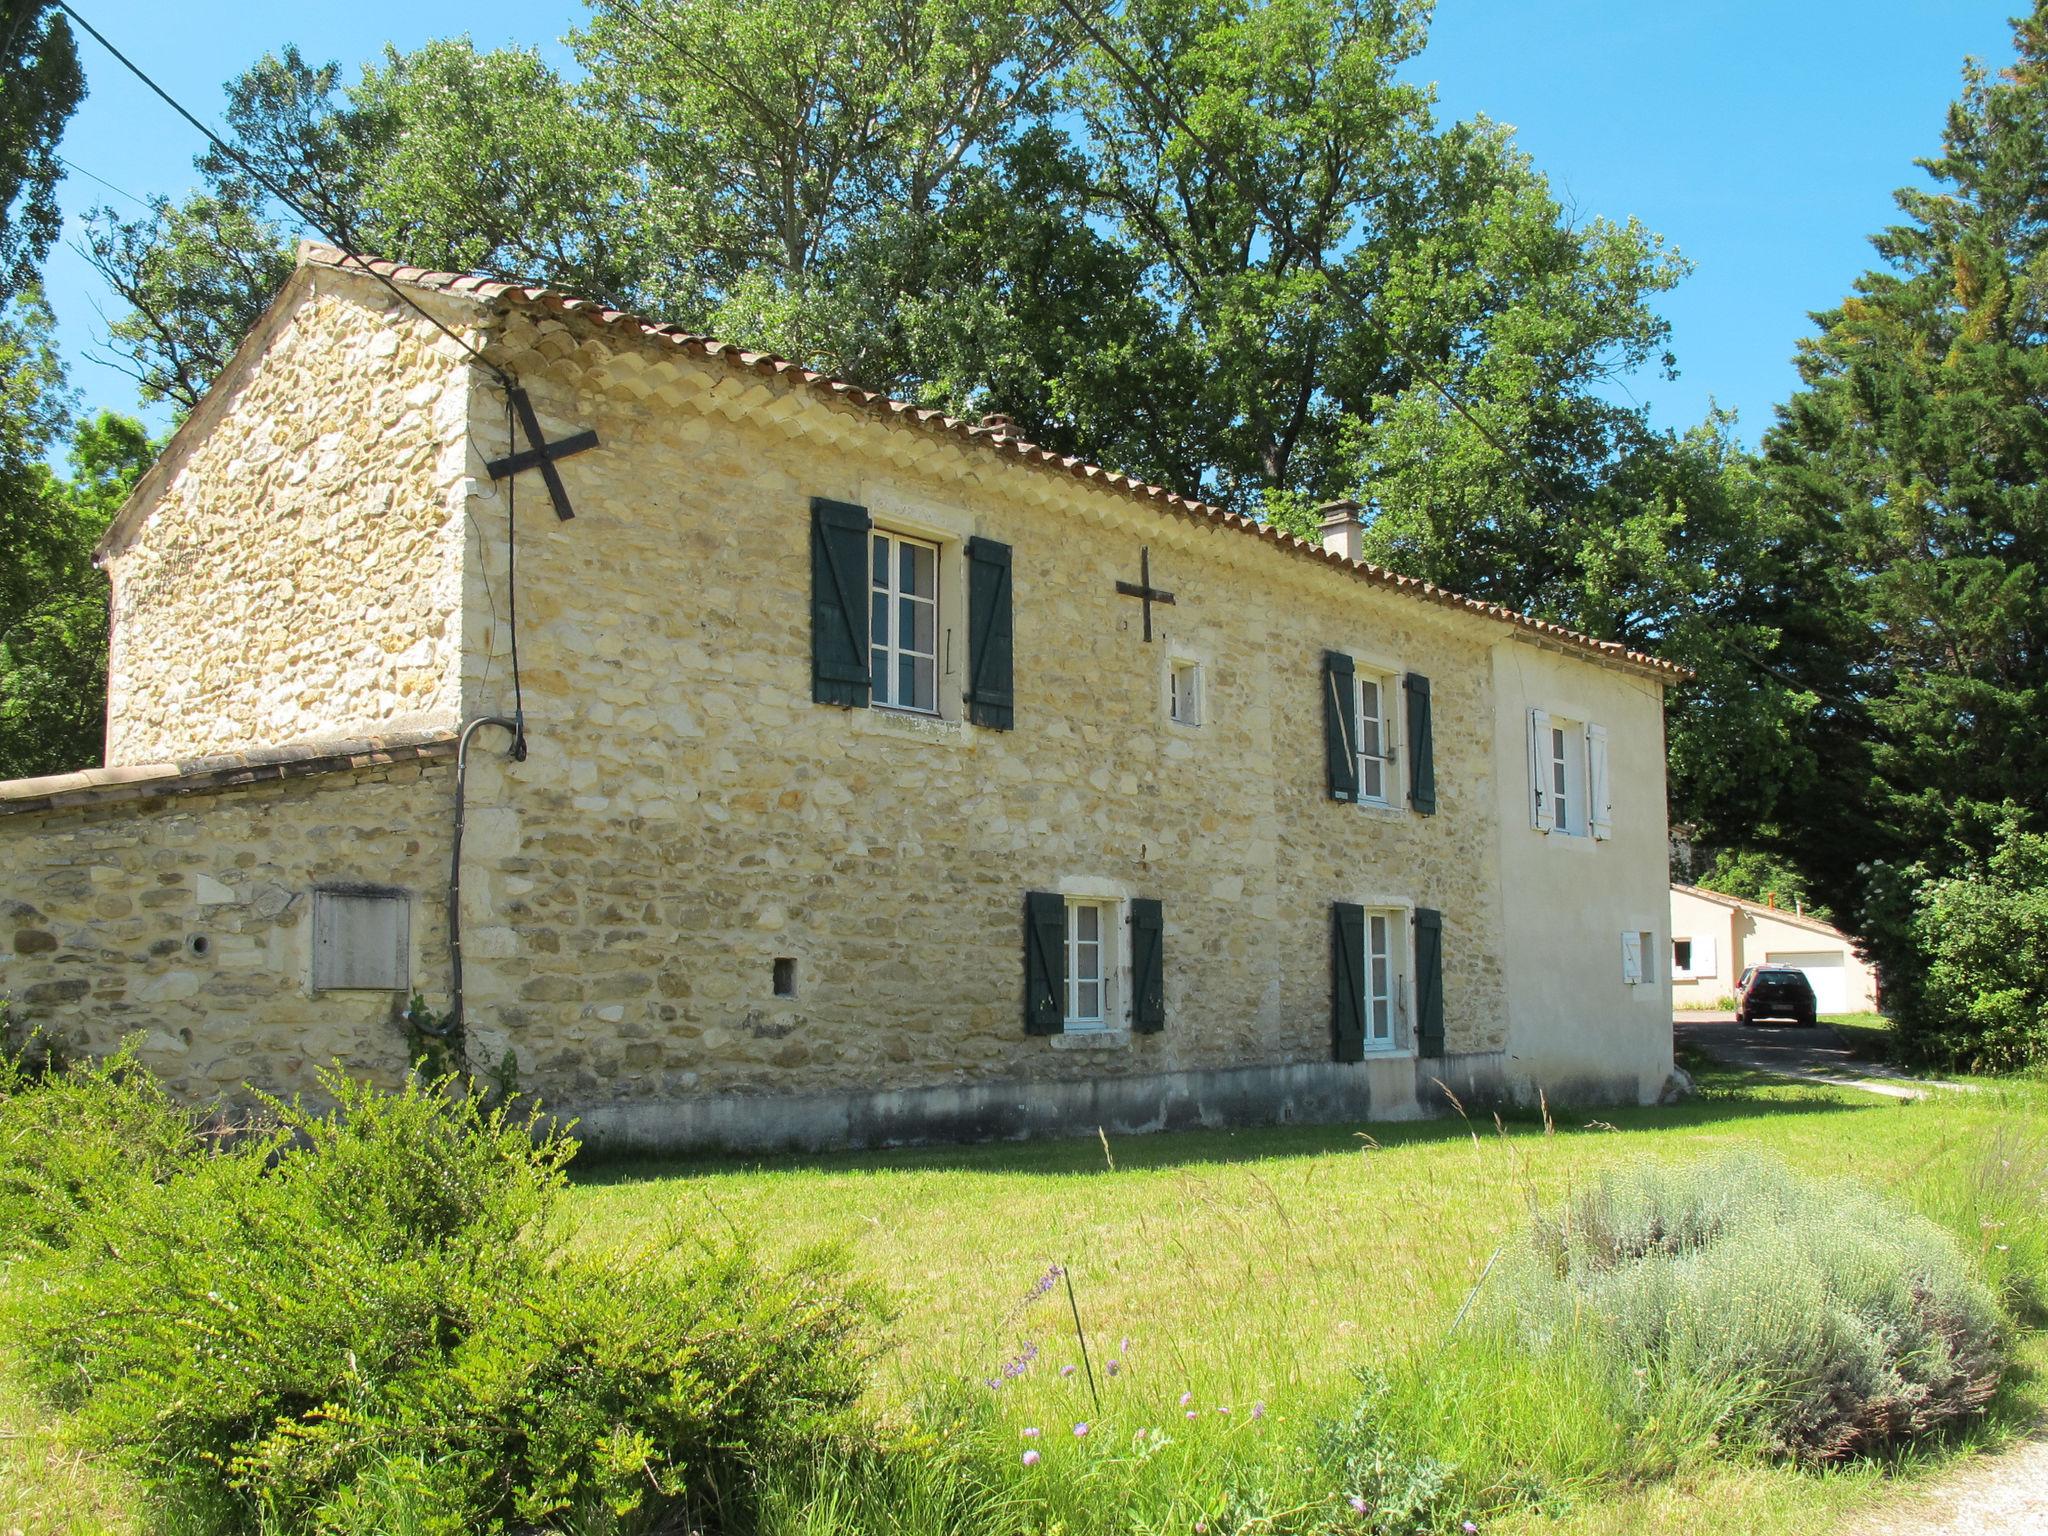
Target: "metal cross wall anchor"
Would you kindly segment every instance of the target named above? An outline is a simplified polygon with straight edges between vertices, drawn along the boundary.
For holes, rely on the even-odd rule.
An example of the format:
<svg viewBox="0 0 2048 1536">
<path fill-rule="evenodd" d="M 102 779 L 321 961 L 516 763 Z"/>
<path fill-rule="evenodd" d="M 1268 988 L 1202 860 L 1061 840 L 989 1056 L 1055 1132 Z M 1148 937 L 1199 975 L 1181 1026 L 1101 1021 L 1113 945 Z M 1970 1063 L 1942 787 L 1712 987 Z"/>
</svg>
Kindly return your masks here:
<svg viewBox="0 0 2048 1536">
<path fill-rule="evenodd" d="M 1167 605 L 1175 605 L 1175 597 L 1172 591 L 1155 588 L 1151 585 L 1149 570 L 1149 545 L 1141 548 L 1141 580 L 1136 585 L 1119 579 L 1115 584 L 1117 594 L 1140 599 L 1143 603 L 1143 638 L 1148 644 L 1152 638 L 1151 606 L 1155 602 Z"/>
<path fill-rule="evenodd" d="M 515 387 L 508 390 L 508 396 L 530 447 L 486 464 L 492 481 L 504 479 L 530 468 L 540 468 L 554 509 L 559 519 L 566 521 L 574 516 L 565 487 L 555 467 L 555 461 L 598 446 L 599 440 L 595 430 L 587 430 L 553 442 L 544 440 L 537 418 L 525 390 Z"/>
</svg>

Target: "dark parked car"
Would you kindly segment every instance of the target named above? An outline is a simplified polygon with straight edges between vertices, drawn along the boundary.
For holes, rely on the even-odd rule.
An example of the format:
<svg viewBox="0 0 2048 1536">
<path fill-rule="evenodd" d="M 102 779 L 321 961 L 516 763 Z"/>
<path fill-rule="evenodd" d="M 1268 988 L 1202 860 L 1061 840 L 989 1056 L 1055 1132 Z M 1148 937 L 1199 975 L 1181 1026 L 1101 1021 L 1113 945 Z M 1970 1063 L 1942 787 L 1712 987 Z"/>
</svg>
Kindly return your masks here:
<svg viewBox="0 0 2048 1536">
<path fill-rule="evenodd" d="M 1767 1019 L 1787 1020 L 1807 1028 L 1815 1027 L 1817 1018 L 1817 1001 L 1810 980 L 1800 970 L 1784 967 L 1760 966 L 1747 971 L 1738 995 L 1738 1023 L 1749 1027 Z"/>
</svg>

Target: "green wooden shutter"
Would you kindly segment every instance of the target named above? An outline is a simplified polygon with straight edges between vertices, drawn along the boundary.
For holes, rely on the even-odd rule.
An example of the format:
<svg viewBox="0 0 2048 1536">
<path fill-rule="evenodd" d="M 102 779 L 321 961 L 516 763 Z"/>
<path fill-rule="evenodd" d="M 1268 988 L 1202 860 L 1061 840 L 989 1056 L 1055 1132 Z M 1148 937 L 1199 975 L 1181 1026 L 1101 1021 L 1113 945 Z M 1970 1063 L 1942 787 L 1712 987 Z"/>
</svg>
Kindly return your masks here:
<svg viewBox="0 0 2048 1536">
<path fill-rule="evenodd" d="M 1365 946 L 1365 914 L 1362 906 L 1338 901 L 1333 904 L 1332 945 L 1332 1027 L 1334 1060 L 1354 1063 L 1363 1059 L 1366 1021 L 1366 992 L 1363 973 Z"/>
<path fill-rule="evenodd" d="M 1010 546 L 977 537 L 967 540 L 969 616 L 968 680 L 965 695 L 973 724 L 1008 731 L 1014 722 L 1013 656 L 1013 621 Z"/>
<path fill-rule="evenodd" d="M 1331 799 L 1356 801 L 1359 790 L 1357 701 L 1352 657 L 1339 653 L 1325 652 L 1323 667 L 1323 680 L 1328 794 Z"/>
<path fill-rule="evenodd" d="M 1130 923 L 1132 935 L 1132 972 L 1134 992 L 1133 1028 L 1138 1032 L 1156 1032 L 1162 1029 L 1165 1021 L 1163 955 L 1163 903 L 1156 899 L 1135 898 L 1130 903 Z"/>
<path fill-rule="evenodd" d="M 1057 893 L 1028 892 L 1025 904 L 1025 1030 L 1032 1035 L 1052 1035 L 1064 1032 L 1066 985 L 1066 900 Z"/>
<path fill-rule="evenodd" d="M 1406 703 L 1410 806 L 1420 814 L 1435 815 L 1436 807 L 1433 755 L 1433 730 L 1430 683 L 1427 677 L 1410 672 L 1403 679 Z"/>
<path fill-rule="evenodd" d="M 870 521 L 865 508 L 822 498 L 812 498 L 812 638 L 814 700 L 849 707 L 866 707 L 870 701 L 869 581 L 868 574 Z"/>
<path fill-rule="evenodd" d="M 1442 914 L 1436 910 L 1418 908 L 1414 913 L 1416 981 L 1416 1031 L 1418 1056 L 1441 1057 L 1445 1049 L 1442 968 Z"/>
</svg>

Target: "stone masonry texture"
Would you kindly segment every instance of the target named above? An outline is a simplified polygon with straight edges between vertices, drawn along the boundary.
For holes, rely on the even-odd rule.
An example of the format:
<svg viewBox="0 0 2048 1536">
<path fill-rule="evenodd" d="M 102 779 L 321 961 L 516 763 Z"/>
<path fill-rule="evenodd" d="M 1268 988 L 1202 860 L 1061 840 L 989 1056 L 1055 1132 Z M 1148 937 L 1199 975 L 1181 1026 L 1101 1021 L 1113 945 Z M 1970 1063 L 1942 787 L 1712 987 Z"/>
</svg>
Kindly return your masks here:
<svg viewBox="0 0 2048 1536">
<path fill-rule="evenodd" d="M 778 382 L 513 304 L 485 316 L 491 360 L 515 369 L 551 438 L 593 427 L 602 445 L 560 466 L 577 515 L 558 521 L 537 476 L 494 485 L 483 464 L 509 447 L 503 389 L 360 276 L 302 273 L 267 346 L 110 555 L 117 597 L 110 754 L 125 762 L 512 713 L 508 532 L 516 504 L 520 681 L 530 753 L 514 763 L 498 730 L 478 735 L 467 786 L 463 929 L 468 1016 L 482 1055 L 516 1052 L 523 1086 L 570 1108 L 719 1094 L 808 1095 L 1328 1061 L 1332 901 L 1396 901 L 1441 910 L 1449 1051 L 1498 1053 L 1510 1044 L 1500 845 L 1505 832 L 1497 762 L 1496 652 L 1534 642 L 1478 615 L 1417 600 L 1234 532 L 826 402 Z M 18 1012 L 108 1044 L 130 1029 L 181 1091 L 292 1090 L 329 1056 L 380 1073 L 402 1064 L 395 995 L 311 993 L 304 911 L 322 881 L 388 882 L 412 892 L 413 982 L 439 1007 L 448 999 L 444 903 L 454 771 L 444 763 L 342 773 L 168 801 L 0 817 L 4 976 Z M 867 507 L 875 522 L 941 543 L 941 720 L 812 702 L 809 507 L 818 495 Z M 1027 1036 L 1021 1020 L 1024 893 L 1066 889 L 1163 901 L 1166 1027 L 1092 1042 Z M 1329 648 L 1432 680 L 1437 815 L 1336 804 L 1324 792 L 1321 656 Z M 969 725 L 958 704 L 968 642 L 958 547 L 975 535 L 1013 548 L 1016 728 Z M 1171 657 L 1202 663 L 1207 709 L 1198 728 L 1167 719 Z M 1176 604 L 1155 609 L 1153 643 L 1116 581 L 1137 579 L 1141 547 Z M 1662 741 L 1659 688 L 1635 684 L 1608 729 Z M 1654 1094 L 1661 1071 L 1616 1080 L 1620 1097 Z M 477 325 L 473 306 L 435 295 L 436 313 Z M 1602 844 L 1600 858 L 1661 860 L 1661 851 Z M 794 961 L 795 996 L 775 994 L 776 960 Z"/>
</svg>

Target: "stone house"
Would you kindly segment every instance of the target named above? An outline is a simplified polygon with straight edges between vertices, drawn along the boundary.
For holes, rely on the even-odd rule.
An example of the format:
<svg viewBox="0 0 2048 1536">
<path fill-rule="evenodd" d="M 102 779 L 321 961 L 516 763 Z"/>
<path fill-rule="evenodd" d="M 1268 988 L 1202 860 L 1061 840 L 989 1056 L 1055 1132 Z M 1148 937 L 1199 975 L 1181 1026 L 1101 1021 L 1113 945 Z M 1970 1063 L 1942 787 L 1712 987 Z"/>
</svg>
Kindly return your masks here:
<svg viewBox="0 0 2048 1536">
<path fill-rule="evenodd" d="M 462 1018 L 472 1061 L 515 1059 L 521 1084 L 612 1145 L 826 1145 L 1422 1112 L 1440 1091 L 1635 1102 L 1655 1097 L 1671 1070 L 1662 695 L 1678 668 L 1357 561 L 1357 508 L 1334 504 L 1320 546 L 1022 442 L 1000 419 L 972 425 L 554 292 L 372 263 L 308 245 L 294 277 L 116 519 L 100 551 L 114 590 L 106 769 L 0 786 L 0 983 L 19 1015 L 105 1048 L 126 1035 L 182 1094 L 303 1090 L 323 1063 L 396 1075 L 409 1049 L 398 1017 L 412 992 Z"/>
</svg>

